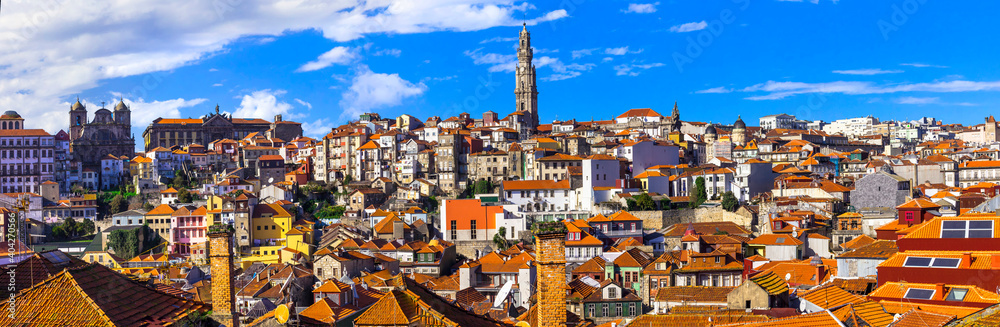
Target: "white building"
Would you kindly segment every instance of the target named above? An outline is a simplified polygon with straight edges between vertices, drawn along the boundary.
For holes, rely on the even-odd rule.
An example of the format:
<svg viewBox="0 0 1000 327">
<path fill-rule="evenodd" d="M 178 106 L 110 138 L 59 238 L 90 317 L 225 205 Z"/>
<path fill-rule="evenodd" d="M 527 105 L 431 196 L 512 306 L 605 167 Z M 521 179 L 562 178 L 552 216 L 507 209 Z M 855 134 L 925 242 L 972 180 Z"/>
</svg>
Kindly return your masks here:
<svg viewBox="0 0 1000 327">
<path fill-rule="evenodd" d="M 763 130 L 780 129 L 804 129 L 806 126 L 797 121 L 795 116 L 781 113 L 783 114 L 780 114 L 764 116 L 759 119 L 759 125 Z"/>
<path fill-rule="evenodd" d="M 841 134 L 847 136 L 857 136 L 873 134 L 874 126 L 880 124 L 879 119 L 871 116 L 861 117 L 837 120 L 830 123 L 822 128 L 823 131 L 829 134 Z"/>
<path fill-rule="evenodd" d="M 650 167 L 660 165 L 677 165 L 679 162 L 679 147 L 662 143 L 651 141 L 641 141 L 637 142 L 627 142 L 623 145 L 617 147 L 614 151 L 616 157 L 628 159 L 632 164 L 631 171 L 635 174 L 641 173 Z"/>
<path fill-rule="evenodd" d="M 526 180 L 524 181 L 505 181 L 501 184 L 500 195 L 502 199 L 515 205 L 517 215 L 525 217 L 530 221 L 551 221 L 557 218 L 570 218 L 565 215 L 581 217 L 589 217 L 589 211 L 583 211 L 577 208 L 576 193 L 571 187 L 569 180 Z"/>
<path fill-rule="evenodd" d="M 619 177 L 620 171 L 620 163 L 616 158 L 606 155 L 593 155 L 582 160 L 582 186 L 576 190 L 577 194 L 577 204 L 575 205 L 579 210 L 590 212 L 594 209 L 594 204 L 609 200 L 610 196 L 601 196 L 606 191 L 616 186 L 616 181 Z"/>
<path fill-rule="evenodd" d="M 760 193 L 769 192 L 773 187 L 773 183 L 778 174 L 773 171 L 771 163 L 766 162 L 756 159 L 750 159 L 743 163 L 736 166 L 735 169 L 732 190 L 737 199 L 742 203 L 745 203 Z"/>
</svg>

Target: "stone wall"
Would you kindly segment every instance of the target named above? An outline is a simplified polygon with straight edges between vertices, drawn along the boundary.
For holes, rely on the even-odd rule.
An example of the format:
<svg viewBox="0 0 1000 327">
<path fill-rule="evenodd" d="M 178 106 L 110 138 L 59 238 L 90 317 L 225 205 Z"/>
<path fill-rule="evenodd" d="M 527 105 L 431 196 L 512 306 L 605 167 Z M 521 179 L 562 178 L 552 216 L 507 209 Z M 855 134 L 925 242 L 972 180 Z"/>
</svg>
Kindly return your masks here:
<svg viewBox="0 0 1000 327">
<path fill-rule="evenodd" d="M 480 257 L 477 255 L 476 251 L 484 248 L 488 246 L 494 250 L 506 250 L 504 249 L 494 249 L 495 245 L 490 241 L 486 240 L 478 241 L 464 240 L 454 241 L 456 248 L 456 253 L 463 255 L 467 258 L 472 259 L 476 259 Z"/>
<path fill-rule="evenodd" d="M 743 215 L 727 211 L 720 206 L 714 207 L 704 207 L 693 209 L 688 208 L 660 211 L 631 211 L 630 213 L 643 220 L 643 227 L 646 229 L 659 229 L 666 228 L 678 223 L 699 222 L 731 222 L 749 229 L 754 222 L 753 217 L 748 214 Z"/>
</svg>

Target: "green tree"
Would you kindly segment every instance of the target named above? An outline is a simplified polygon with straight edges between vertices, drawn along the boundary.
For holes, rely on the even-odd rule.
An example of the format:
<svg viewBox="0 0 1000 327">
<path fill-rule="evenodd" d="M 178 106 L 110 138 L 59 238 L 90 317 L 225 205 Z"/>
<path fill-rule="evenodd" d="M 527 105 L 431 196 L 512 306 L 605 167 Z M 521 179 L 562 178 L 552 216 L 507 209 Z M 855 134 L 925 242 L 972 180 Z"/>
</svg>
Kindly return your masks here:
<svg viewBox="0 0 1000 327">
<path fill-rule="evenodd" d="M 427 212 L 437 212 L 439 205 L 438 199 L 434 196 L 429 196 L 427 200 Z"/>
<path fill-rule="evenodd" d="M 503 250 L 508 248 L 508 242 L 506 238 L 506 227 L 500 227 L 497 232 L 493 237 L 492 242 L 496 246 L 498 250 Z"/>
<path fill-rule="evenodd" d="M 342 217 L 346 210 L 346 208 L 342 206 L 327 205 L 316 211 L 317 212 L 313 215 L 317 218 L 330 219 L 338 219 Z"/>
<path fill-rule="evenodd" d="M 707 195 L 705 185 L 705 181 L 703 177 L 698 177 L 695 181 L 695 188 L 692 194 L 689 198 L 689 208 L 696 208 L 702 204 L 707 200 Z"/>
<path fill-rule="evenodd" d="M 77 222 L 72 218 L 66 218 L 61 226 L 66 234 L 66 238 L 72 238 L 76 236 L 76 232 L 77 230 L 76 226 Z"/>
<path fill-rule="evenodd" d="M 177 202 L 182 203 L 191 203 L 193 200 L 193 195 L 185 188 L 180 188 L 178 191 Z"/>
<path fill-rule="evenodd" d="M 660 206 L 662 210 L 667 210 L 672 209 L 672 205 L 671 200 L 667 197 L 663 197 L 659 202 Z"/>
<path fill-rule="evenodd" d="M 95 225 L 93 221 L 89 219 L 84 219 L 79 223 L 75 224 L 74 228 L 76 229 L 76 234 L 82 236 L 93 234 L 96 230 Z"/>
<path fill-rule="evenodd" d="M 142 205 L 142 209 L 148 211 L 152 210 L 156 207 L 147 201 L 143 201 Z"/>
<path fill-rule="evenodd" d="M 722 205 L 723 209 L 731 212 L 735 212 L 739 207 L 739 202 L 731 191 L 728 191 L 722 194 Z"/>
<path fill-rule="evenodd" d="M 639 210 L 638 208 L 637 201 L 631 198 L 627 198 L 629 199 L 626 199 L 626 210 L 629 211 L 635 211 Z"/>
<path fill-rule="evenodd" d="M 175 176 L 172 181 L 172 187 L 178 188 L 182 187 L 186 187 L 188 183 L 188 178 L 186 172 L 183 170 L 179 169 L 175 171 Z"/>
<path fill-rule="evenodd" d="M 345 188 L 353 181 L 353 177 L 351 175 L 347 175 L 343 178 L 342 183 L 342 184 Z M 346 193 L 346 190 L 345 191 Z"/>
<path fill-rule="evenodd" d="M 474 190 L 473 188 L 474 194 L 486 194 L 491 192 L 493 188 L 493 186 L 490 182 L 481 179 L 475 183 Z"/>
<path fill-rule="evenodd" d="M 650 210 L 657 210 L 657 206 L 656 204 L 648 193 L 643 193 L 634 197 L 637 206 L 639 210 L 649 211 Z"/>
<path fill-rule="evenodd" d="M 108 214 L 113 215 L 121 212 L 126 210 L 127 206 L 126 207 L 127 202 L 120 192 L 114 196 L 110 202 L 108 209 Z"/>
<path fill-rule="evenodd" d="M 82 195 L 85 191 L 85 190 L 82 186 L 78 184 L 74 184 L 71 189 L 71 192 L 78 196 Z"/>
<path fill-rule="evenodd" d="M 56 240 L 63 240 L 68 238 L 68 236 L 62 225 L 57 225 L 52 228 L 51 236 Z"/>
</svg>

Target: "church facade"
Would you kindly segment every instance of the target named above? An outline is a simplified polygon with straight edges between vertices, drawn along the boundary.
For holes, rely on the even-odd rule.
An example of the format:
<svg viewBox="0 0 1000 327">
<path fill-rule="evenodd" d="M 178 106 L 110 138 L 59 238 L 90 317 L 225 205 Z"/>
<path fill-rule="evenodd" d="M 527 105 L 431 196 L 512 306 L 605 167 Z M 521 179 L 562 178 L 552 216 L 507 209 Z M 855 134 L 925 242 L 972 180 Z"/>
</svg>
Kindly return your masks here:
<svg viewBox="0 0 1000 327">
<path fill-rule="evenodd" d="M 220 112 L 218 105 L 213 113 L 200 118 L 158 118 L 151 123 L 143 133 L 144 147 L 147 152 L 157 147 L 169 148 L 175 145 L 184 146 L 195 144 L 207 145 L 215 141 L 226 139 L 239 140 L 253 133 L 260 133 L 271 138 L 277 138 L 286 142 L 302 135 L 302 128 L 300 122 L 284 121 L 280 115 L 275 116 L 274 123 L 258 118 L 235 118 Z"/>
<path fill-rule="evenodd" d="M 135 141 L 131 134 L 130 109 L 122 100 L 116 105 L 113 112 L 105 108 L 98 109 L 95 113 L 93 119 L 88 122 L 88 115 L 87 108 L 78 100 L 70 108 L 70 130 L 69 134 L 70 140 L 70 150 L 73 160 L 81 163 L 84 168 L 99 168 L 101 164 L 101 159 L 109 154 L 118 157 L 124 156 L 130 158 L 135 156 Z"/>
</svg>

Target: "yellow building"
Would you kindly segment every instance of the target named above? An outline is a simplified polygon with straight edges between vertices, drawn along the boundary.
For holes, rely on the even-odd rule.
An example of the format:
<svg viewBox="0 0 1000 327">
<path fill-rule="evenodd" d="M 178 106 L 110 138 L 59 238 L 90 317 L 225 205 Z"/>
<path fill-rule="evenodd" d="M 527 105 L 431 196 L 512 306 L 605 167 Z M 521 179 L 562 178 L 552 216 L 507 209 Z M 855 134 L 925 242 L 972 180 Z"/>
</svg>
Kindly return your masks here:
<svg viewBox="0 0 1000 327">
<path fill-rule="evenodd" d="M 251 248 L 250 253 L 245 253 L 242 259 L 242 266 L 247 267 L 254 262 L 261 262 L 266 264 L 282 262 L 281 258 L 282 250 L 286 245 L 286 240 L 287 234 L 292 228 L 294 216 L 278 204 L 258 204 L 255 208 L 251 223 Z"/>
<path fill-rule="evenodd" d="M 82 257 L 83 261 L 90 263 L 97 263 L 112 269 L 122 269 L 122 264 L 125 260 L 116 256 L 105 251 L 86 251 Z"/>
</svg>

